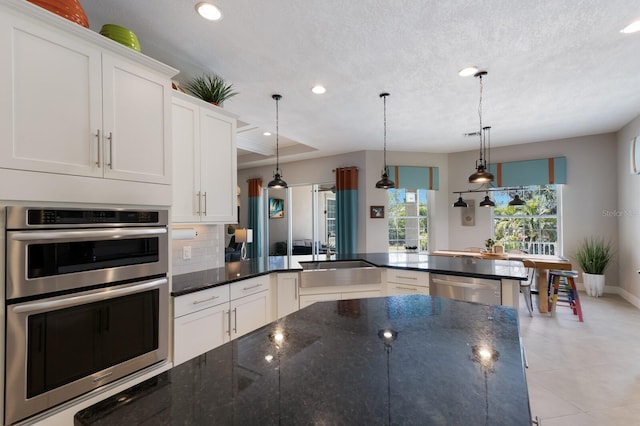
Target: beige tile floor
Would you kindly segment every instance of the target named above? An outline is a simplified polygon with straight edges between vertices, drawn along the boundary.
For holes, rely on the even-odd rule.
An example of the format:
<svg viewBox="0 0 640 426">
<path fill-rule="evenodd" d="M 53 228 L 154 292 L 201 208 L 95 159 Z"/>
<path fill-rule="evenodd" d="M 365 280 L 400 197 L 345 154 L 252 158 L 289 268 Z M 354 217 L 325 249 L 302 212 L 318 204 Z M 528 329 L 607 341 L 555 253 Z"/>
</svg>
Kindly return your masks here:
<svg viewBox="0 0 640 426">
<path fill-rule="evenodd" d="M 519 313 L 521 332 L 529 366 L 526 370 L 532 415 L 539 418 L 542 426 L 640 425 L 640 310 L 618 296 L 607 294 L 603 297 L 595 298 L 579 293 L 585 319 L 582 324 L 568 307 L 558 306 L 555 319 L 536 310 L 532 319 L 529 315 L 521 295 Z M 537 296 L 533 295 L 535 305 L 537 305 Z"/>
</svg>

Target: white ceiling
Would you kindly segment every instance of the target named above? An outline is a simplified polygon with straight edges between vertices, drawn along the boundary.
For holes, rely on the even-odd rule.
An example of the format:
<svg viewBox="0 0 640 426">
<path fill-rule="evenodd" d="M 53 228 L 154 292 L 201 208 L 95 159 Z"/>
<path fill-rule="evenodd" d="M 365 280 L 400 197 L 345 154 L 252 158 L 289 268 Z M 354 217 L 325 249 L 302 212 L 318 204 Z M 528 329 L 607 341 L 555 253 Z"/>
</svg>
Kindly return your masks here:
<svg viewBox="0 0 640 426">
<path fill-rule="evenodd" d="M 143 53 L 182 70 L 176 80 L 183 81 L 209 70 L 217 73 L 234 84 L 239 94 L 225 102 L 224 108 L 240 116 L 239 143 L 263 154 L 239 152 L 239 166 L 274 164 L 275 136 L 263 137 L 263 130 L 275 131 L 275 102 L 270 98 L 273 93 L 284 95 L 279 104 L 280 162 L 361 150 L 381 150 L 383 145 L 383 104 L 378 94 L 387 90 L 387 149 L 393 151 L 455 152 L 476 149 L 478 140 L 462 134 L 478 130 L 479 79 L 457 76 L 458 69 L 473 64 L 489 72 L 484 79 L 483 124 L 492 126 L 492 147 L 616 131 L 640 114 L 640 33 L 622 35 L 621 28 L 640 18 L 639 0 L 446 0 L 295 0 L 210 0 L 222 9 L 225 18 L 217 22 L 203 20 L 193 9 L 198 0 L 81 0 L 93 30 L 98 31 L 104 23 L 114 23 L 130 28 L 138 35 Z M 328 87 L 325 95 L 313 95 L 309 89 L 318 82 Z"/>
</svg>

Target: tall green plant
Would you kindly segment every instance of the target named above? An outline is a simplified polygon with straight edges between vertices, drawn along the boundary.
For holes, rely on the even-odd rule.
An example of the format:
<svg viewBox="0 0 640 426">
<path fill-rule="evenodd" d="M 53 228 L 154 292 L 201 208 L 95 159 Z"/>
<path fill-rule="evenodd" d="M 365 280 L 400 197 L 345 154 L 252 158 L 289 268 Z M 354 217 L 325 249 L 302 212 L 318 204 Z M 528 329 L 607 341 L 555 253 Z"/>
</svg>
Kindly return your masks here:
<svg viewBox="0 0 640 426">
<path fill-rule="evenodd" d="M 575 257 L 578 263 L 585 273 L 602 275 L 613 255 L 612 248 L 610 243 L 605 243 L 603 239 L 590 238 L 584 240 L 575 253 Z"/>
<path fill-rule="evenodd" d="M 221 76 L 211 73 L 196 77 L 187 83 L 185 86 L 190 92 L 204 101 L 214 103 L 220 106 L 227 99 L 238 94 L 233 89 L 233 84 L 227 84 Z"/>
</svg>

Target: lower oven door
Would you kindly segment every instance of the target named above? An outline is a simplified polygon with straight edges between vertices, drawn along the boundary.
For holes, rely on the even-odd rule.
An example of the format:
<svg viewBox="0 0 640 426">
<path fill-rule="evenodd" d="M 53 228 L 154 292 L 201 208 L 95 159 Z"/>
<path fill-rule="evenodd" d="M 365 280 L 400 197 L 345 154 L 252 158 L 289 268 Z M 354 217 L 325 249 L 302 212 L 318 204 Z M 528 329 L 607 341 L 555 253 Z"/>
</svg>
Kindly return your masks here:
<svg viewBox="0 0 640 426">
<path fill-rule="evenodd" d="M 501 280 L 495 280 L 469 277 L 435 274 L 431 274 L 430 293 L 431 295 L 478 303 L 500 305 L 501 303 Z"/>
<path fill-rule="evenodd" d="M 7 305 L 7 317 L 5 423 L 9 424 L 30 416 L 158 362 L 166 360 L 168 355 L 168 283 L 166 277 L 68 295 Z"/>
</svg>

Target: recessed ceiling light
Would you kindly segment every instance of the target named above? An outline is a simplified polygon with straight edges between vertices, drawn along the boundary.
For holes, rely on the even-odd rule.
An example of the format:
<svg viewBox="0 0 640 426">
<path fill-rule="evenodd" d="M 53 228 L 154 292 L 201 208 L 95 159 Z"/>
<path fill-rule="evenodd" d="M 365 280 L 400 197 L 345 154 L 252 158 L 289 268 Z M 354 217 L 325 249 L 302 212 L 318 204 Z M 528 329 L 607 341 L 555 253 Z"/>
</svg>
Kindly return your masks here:
<svg viewBox="0 0 640 426">
<path fill-rule="evenodd" d="M 323 94 L 326 92 L 326 88 L 324 86 L 320 85 L 316 85 L 311 89 L 313 93 L 318 94 Z"/>
<path fill-rule="evenodd" d="M 630 24 L 621 30 L 620 32 L 627 34 L 638 32 L 640 31 L 640 20 L 639 20 Z"/>
<path fill-rule="evenodd" d="M 197 11 L 203 18 L 214 21 L 222 19 L 222 13 L 219 8 L 214 5 L 210 3 L 204 2 L 199 2 L 195 7 Z"/>
<path fill-rule="evenodd" d="M 269 131 L 265 132 L 262 134 L 265 136 L 271 136 L 271 132 L 267 132 Z"/>
<path fill-rule="evenodd" d="M 465 77 L 468 76 L 472 76 L 476 74 L 479 70 L 477 67 L 473 66 L 469 66 L 462 69 L 458 72 L 459 76 Z"/>
</svg>

